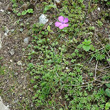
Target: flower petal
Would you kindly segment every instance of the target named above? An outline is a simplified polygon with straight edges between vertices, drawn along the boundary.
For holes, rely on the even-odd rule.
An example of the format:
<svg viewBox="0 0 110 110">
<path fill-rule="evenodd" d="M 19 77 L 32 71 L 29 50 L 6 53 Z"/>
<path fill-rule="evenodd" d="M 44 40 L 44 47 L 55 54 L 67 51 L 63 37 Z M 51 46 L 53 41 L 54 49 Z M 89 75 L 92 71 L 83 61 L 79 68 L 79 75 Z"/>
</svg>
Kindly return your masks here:
<svg viewBox="0 0 110 110">
<path fill-rule="evenodd" d="M 68 24 L 64 24 L 63 23 L 64 27 L 68 27 L 70 25 Z"/>
<path fill-rule="evenodd" d="M 60 27 L 59 25 L 59 29 L 63 29 L 64 27 L 63 23 Z"/>
<path fill-rule="evenodd" d="M 55 22 L 55 26 L 58 27 L 62 25 L 63 24 L 59 22 Z"/>
<path fill-rule="evenodd" d="M 58 19 L 61 23 L 62 22 L 64 21 L 64 17 L 63 16 L 59 16 Z"/>
<path fill-rule="evenodd" d="M 64 27 L 68 27 L 70 25 L 68 24 L 63 24 L 59 26 L 59 29 L 63 29 Z"/>
<path fill-rule="evenodd" d="M 67 23 L 68 22 L 68 18 L 65 18 L 64 21 L 64 23 Z"/>
</svg>

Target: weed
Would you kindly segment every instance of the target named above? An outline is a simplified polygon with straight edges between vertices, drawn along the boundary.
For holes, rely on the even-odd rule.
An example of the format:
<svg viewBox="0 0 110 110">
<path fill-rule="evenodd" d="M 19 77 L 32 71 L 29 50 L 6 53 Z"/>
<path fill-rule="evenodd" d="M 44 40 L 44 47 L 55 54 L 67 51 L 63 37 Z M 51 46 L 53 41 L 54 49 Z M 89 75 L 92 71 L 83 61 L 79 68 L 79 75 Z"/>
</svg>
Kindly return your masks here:
<svg viewBox="0 0 110 110">
<path fill-rule="evenodd" d="M 108 97 L 110 97 L 110 83 L 107 83 L 106 85 L 107 89 L 106 88 L 105 92 Z"/>
<path fill-rule="evenodd" d="M 27 14 L 27 13 L 31 14 L 30 13 L 32 14 L 34 12 L 33 9 L 28 9 L 24 11 L 23 10 L 21 14 L 20 12 L 16 15 L 19 16 L 23 15 L 23 16 Z"/>
<path fill-rule="evenodd" d="M 20 8 L 19 9 L 17 4 L 18 4 L 16 0 L 11 0 L 12 3 L 13 13 L 16 14 L 17 16 L 23 16 L 27 14 L 33 14 L 34 10 L 30 8 L 29 9 L 26 9 L 23 11 L 21 13 Z M 22 1 L 19 2 L 22 4 Z M 18 8 L 18 9 L 17 8 Z"/>
<path fill-rule="evenodd" d="M 92 43 L 91 40 L 87 40 L 85 39 L 80 46 L 82 46 L 82 47 L 85 51 L 89 51 L 90 49 L 94 50 L 93 44 L 92 46 L 91 43 Z"/>
<path fill-rule="evenodd" d="M 110 108 L 110 102 L 107 102 L 105 106 L 105 110 L 109 110 Z"/>
<path fill-rule="evenodd" d="M 5 73 L 5 67 L 4 67 L 0 65 L 0 75 L 4 75 Z"/>
<path fill-rule="evenodd" d="M 102 27 L 103 25 L 103 23 L 99 20 L 98 19 L 97 23 L 99 27 Z"/>
</svg>

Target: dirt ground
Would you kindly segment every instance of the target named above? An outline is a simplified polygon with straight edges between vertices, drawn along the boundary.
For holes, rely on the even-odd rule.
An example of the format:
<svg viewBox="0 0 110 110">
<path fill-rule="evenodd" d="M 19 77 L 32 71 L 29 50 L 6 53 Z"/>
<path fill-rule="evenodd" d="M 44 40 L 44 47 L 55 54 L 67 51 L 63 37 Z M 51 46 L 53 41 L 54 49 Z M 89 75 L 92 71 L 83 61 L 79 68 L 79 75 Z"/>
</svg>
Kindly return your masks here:
<svg viewBox="0 0 110 110">
<path fill-rule="evenodd" d="M 17 25 L 16 21 L 19 20 L 14 14 L 7 10 L 9 9 L 11 5 L 9 0 L 0 0 L 0 38 L 2 42 L 2 44 L 1 42 L 2 47 L 0 50 L 0 58 L 4 58 L 0 60 L 0 94 L 4 100 L 6 104 L 7 104 L 10 106 L 11 110 L 20 110 L 24 105 L 24 107 L 28 105 L 30 106 L 30 107 L 34 105 L 31 102 L 31 96 L 32 92 L 31 88 L 29 88 L 30 83 L 29 79 L 29 75 L 26 71 L 25 73 L 26 67 L 26 53 L 22 50 L 26 48 L 27 48 L 27 44 L 24 43 L 24 38 L 29 37 L 30 37 L 28 34 L 28 30 L 24 28 L 23 26 L 24 30 L 23 32 L 20 32 L 19 27 L 19 25 Z M 30 21 L 28 22 L 32 23 L 30 22 L 35 22 L 37 21 L 37 17 L 35 15 L 36 20 L 31 20 L 35 18 L 32 16 L 30 16 L 29 19 L 26 18 L 20 19 L 23 23 Z M 21 100 L 23 105 L 20 105 L 20 102 Z M 14 33 L 13 31 L 14 29 Z"/>
</svg>

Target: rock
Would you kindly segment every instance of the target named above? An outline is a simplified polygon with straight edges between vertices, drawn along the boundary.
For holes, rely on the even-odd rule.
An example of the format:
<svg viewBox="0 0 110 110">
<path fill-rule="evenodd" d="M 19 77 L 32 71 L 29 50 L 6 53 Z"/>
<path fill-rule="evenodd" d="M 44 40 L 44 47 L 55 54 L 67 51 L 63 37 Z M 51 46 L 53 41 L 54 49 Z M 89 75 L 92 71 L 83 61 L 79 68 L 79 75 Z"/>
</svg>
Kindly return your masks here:
<svg viewBox="0 0 110 110">
<path fill-rule="evenodd" d="M 10 60 L 11 64 L 13 61 L 14 60 Z"/>
<path fill-rule="evenodd" d="M 2 9 L 0 9 L 0 12 L 4 12 L 4 10 Z"/>
<path fill-rule="evenodd" d="M 16 29 L 11 29 L 11 32 L 14 32 L 15 30 Z"/>
<path fill-rule="evenodd" d="M 41 24 L 45 24 L 49 21 L 48 20 L 46 16 L 47 15 L 42 14 L 39 18 L 39 23 Z"/>
<path fill-rule="evenodd" d="M 5 25 L 5 31 L 4 35 L 7 36 L 9 32 L 8 26 L 7 28 Z"/>
<path fill-rule="evenodd" d="M 8 106 L 6 106 L 4 105 L 1 97 L 0 98 L 0 110 L 9 110 Z"/>
<path fill-rule="evenodd" d="M 100 7 L 98 7 L 97 10 L 100 11 Z"/>
<path fill-rule="evenodd" d="M 20 28 L 20 32 L 23 32 L 23 28 Z"/>
<path fill-rule="evenodd" d="M 22 61 L 18 61 L 17 64 L 17 65 L 21 66 L 22 65 Z"/>
<path fill-rule="evenodd" d="M 27 37 L 24 39 L 24 43 L 27 44 L 28 44 L 30 39 L 31 38 Z"/>
<path fill-rule="evenodd" d="M 14 49 L 12 49 L 8 52 L 12 55 L 14 55 L 15 51 L 14 53 Z"/>
<path fill-rule="evenodd" d="M 66 69 L 69 69 L 67 66 Z"/>
<path fill-rule="evenodd" d="M 14 75 L 17 76 L 18 74 L 18 72 L 15 72 Z"/>
</svg>

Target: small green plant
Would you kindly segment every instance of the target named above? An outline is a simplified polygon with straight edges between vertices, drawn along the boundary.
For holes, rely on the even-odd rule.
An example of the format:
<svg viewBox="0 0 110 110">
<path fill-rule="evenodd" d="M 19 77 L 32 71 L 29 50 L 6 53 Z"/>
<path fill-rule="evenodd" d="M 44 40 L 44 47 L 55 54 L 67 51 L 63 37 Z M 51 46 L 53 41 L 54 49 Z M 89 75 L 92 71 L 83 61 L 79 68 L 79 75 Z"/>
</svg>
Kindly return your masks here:
<svg viewBox="0 0 110 110">
<path fill-rule="evenodd" d="M 90 44 L 92 43 L 91 40 L 89 40 L 85 39 L 82 43 L 81 45 L 82 47 L 85 51 L 89 51 L 91 48 L 93 50 L 94 49 L 93 45 Z"/>
<path fill-rule="evenodd" d="M 48 32 L 53 33 L 53 32 L 50 27 L 50 25 L 48 25 L 47 28 Z"/>
<path fill-rule="evenodd" d="M 94 58 L 94 63 L 95 61 L 99 62 L 108 58 L 107 55 L 108 50 L 109 52 L 109 46 L 105 44 L 105 49 L 100 50 L 97 46 L 97 42 L 94 43 L 94 39 L 95 26 L 90 25 L 88 29 L 87 28 L 84 23 L 84 19 L 85 15 L 84 9 L 85 7 L 83 3 L 84 0 L 70 1 L 64 0 L 62 3 L 63 6 L 56 17 L 60 16 L 64 16 L 69 19 L 69 24 L 68 28 L 63 28 L 65 29 L 60 30 L 56 28 L 57 33 L 53 32 L 53 27 L 51 31 L 51 28 L 49 24 L 45 29 L 45 25 L 38 24 L 38 23 L 33 25 L 32 30 L 32 49 L 29 53 L 28 59 L 30 63 L 29 64 L 27 68 L 27 69 L 30 73 L 31 77 L 31 82 L 33 89 L 33 94 L 34 94 L 32 98 L 33 101 L 36 105 L 36 109 L 40 108 L 41 109 L 45 109 L 50 110 L 48 109 L 54 108 L 57 110 L 61 109 L 68 110 L 102 110 L 106 107 L 105 106 L 107 100 L 106 98 L 105 91 L 101 85 L 102 85 L 102 81 L 99 81 L 100 79 L 105 81 L 109 76 L 105 76 L 101 77 L 102 73 L 97 70 L 100 68 L 96 69 L 96 74 L 91 68 L 93 67 L 89 67 L 87 62 L 91 57 Z M 49 6 L 51 7 L 44 8 L 44 13 L 45 13 L 53 7 Z M 97 78 L 95 79 L 94 77 L 95 73 Z M 64 24 L 63 22 L 64 18 L 63 17 L 62 24 Z M 85 37 L 85 35 L 91 35 Z M 85 39 L 83 42 L 81 39 Z M 92 11 L 94 10 L 90 10 L 90 12 Z M 100 66 L 98 63 L 98 67 Z M 45 4 L 48 5 L 48 3 Z M 79 43 L 82 42 L 81 44 Z M 84 51 L 81 50 L 83 49 Z"/>
<path fill-rule="evenodd" d="M 106 84 L 105 84 L 107 88 L 106 87 L 105 93 L 109 98 L 110 96 L 110 83 Z"/>
<path fill-rule="evenodd" d="M 31 14 L 30 13 L 32 14 L 34 12 L 33 9 L 29 9 L 22 11 L 22 13 L 19 12 L 17 15 L 18 16 L 24 15 L 23 16 L 27 14 L 27 13 Z"/>
<path fill-rule="evenodd" d="M 103 26 L 103 23 L 99 20 L 98 19 L 97 24 L 100 28 L 101 27 Z"/>
<path fill-rule="evenodd" d="M 5 73 L 5 67 L 4 67 L 0 65 L 0 75 L 4 75 Z"/>
<path fill-rule="evenodd" d="M 104 49 L 101 49 L 100 52 L 97 48 L 95 51 L 96 52 L 91 55 L 91 56 L 96 58 L 96 60 L 100 60 L 100 61 L 105 59 L 107 55 L 109 50 L 110 50 L 110 44 L 106 44 Z M 107 60 L 109 63 L 109 58 Z"/>
<path fill-rule="evenodd" d="M 108 58 L 107 61 L 110 62 L 110 58 Z"/>
<path fill-rule="evenodd" d="M 107 102 L 105 106 L 105 110 L 109 110 L 110 108 L 110 102 Z"/>
<path fill-rule="evenodd" d="M 101 0 L 101 1 L 106 3 L 107 6 L 110 6 L 110 1 L 108 0 Z"/>
<path fill-rule="evenodd" d="M 16 3 L 16 0 L 11 0 L 12 3 Z"/>
<path fill-rule="evenodd" d="M 93 55 L 91 56 L 96 58 L 96 60 L 100 60 L 100 61 L 106 58 L 104 57 L 106 56 L 105 53 L 101 52 L 98 50 L 96 50 L 95 54 L 91 54 Z"/>
<path fill-rule="evenodd" d="M 0 60 L 4 59 L 2 58 L 4 57 L 0 57 Z"/>
<path fill-rule="evenodd" d="M 110 1 L 108 0 L 94 0 L 95 3 L 102 3 L 100 4 L 105 5 L 109 7 L 110 5 Z"/>
</svg>

